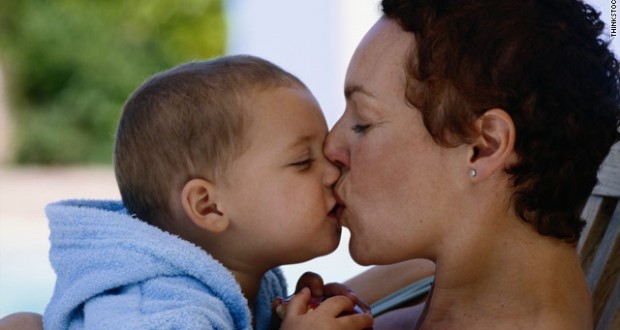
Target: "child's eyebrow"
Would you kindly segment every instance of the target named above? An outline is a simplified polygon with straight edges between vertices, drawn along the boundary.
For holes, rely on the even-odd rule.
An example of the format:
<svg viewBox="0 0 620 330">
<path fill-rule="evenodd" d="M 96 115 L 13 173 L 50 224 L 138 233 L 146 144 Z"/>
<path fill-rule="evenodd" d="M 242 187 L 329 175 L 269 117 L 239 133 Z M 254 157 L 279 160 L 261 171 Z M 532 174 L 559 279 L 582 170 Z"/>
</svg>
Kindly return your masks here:
<svg viewBox="0 0 620 330">
<path fill-rule="evenodd" d="M 293 149 L 299 147 L 300 145 L 304 145 L 306 144 L 314 138 L 314 136 L 312 135 L 303 135 L 305 136 L 300 136 L 296 139 L 289 145 L 288 149 Z"/>
</svg>

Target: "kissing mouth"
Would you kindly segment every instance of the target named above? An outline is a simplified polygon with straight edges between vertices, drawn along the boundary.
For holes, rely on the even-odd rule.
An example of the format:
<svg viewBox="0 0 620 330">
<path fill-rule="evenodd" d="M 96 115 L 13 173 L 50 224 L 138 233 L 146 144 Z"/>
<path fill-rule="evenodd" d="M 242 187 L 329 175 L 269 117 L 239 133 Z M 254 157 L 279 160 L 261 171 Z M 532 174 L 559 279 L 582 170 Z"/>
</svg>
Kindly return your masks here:
<svg viewBox="0 0 620 330">
<path fill-rule="evenodd" d="M 333 192 L 333 194 L 334 196 L 338 207 L 339 204 L 339 206 L 346 207 L 346 205 L 342 199 L 339 194 L 335 189 Z"/>
<path fill-rule="evenodd" d="M 339 223 L 341 222 L 342 214 L 344 211 L 346 207 L 345 203 L 343 201 L 335 190 L 334 191 L 334 196 L 336 200 L 336 204 L 335 206 L 330 213 L 332 212 L 336 215 L 335 216 Z"/>
<path fill-rule="evenodd" d="M 334 207 L 329 211 L 328 216 L 337 220 L 338 220 L 338 212 L 339 214 L 340 205 L 337 203 L 335 203 Z"/>
</svg>

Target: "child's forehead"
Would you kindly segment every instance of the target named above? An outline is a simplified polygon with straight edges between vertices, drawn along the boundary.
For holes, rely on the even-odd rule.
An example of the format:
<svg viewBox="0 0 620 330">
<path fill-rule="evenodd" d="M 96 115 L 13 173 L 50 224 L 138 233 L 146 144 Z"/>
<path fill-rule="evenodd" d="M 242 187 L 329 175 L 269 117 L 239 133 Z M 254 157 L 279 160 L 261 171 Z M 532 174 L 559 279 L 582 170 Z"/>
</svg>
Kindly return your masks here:
<svg viewBox="0 0 620 330">
<path fill-rule="evenodd" d="M 263 96 L 266 94 L 271 95 L 285 93 L 292 94 L 296 94 L 301 92 L 305 93 L 312 94 L 306 87 L 295 83 L 278 84 L 271 82 L 273 83 L 265 83 L 256 85 L 249 89 L 247 95 L 251 98 L 259 96 Z"/>
<path fill-rule="evenodd" d="M 250 139 L 262 137 L 271 138 L 273 143 L 278 143 L 277 138 L 288 139 L 306 136 L 323 135 L 327 133 L 326 121 L 316 100 L 309 90 L 296 86 L 284 86 L 264 89 L 260 90 L 246 100 L 245 113 L 246 128 Z"/>
<path fill-rule="evenodd" d="M 244 104 L 244 112 L 252 117 L 259 118 L 281 116 L 293 113 L 299 116 L 310 114 L 312 118 L 317 114 L 324 119 L 323 114 L 312 92 L 303 86 L 295 85 L 279 85 L 277 86 L 266 86 L 262 88 L 256 88 L 248 92 L 245 97 Z"/>
</svg>

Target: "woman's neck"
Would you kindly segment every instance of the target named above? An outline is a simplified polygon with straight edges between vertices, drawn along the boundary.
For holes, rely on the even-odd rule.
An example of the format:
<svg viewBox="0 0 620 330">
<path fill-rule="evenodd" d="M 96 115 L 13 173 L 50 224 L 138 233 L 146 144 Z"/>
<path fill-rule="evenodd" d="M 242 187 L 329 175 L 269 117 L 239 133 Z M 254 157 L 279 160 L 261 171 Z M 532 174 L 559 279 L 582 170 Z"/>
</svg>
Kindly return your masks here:
<svg viewBox="0 0 620 330">
<path fill-rule="evenodd" d="M 421 329 L 444 329 L 459 328 L 478 329 L 512 327 L 518 324 L 523 328 L 534 329 L 570 329 L 565 324 L 570 324 L 576 329 L 591 327 L 591 304 L 589 292 L 579 262 L 575 247 L 558 239 L 542 236 L 525 223 L 515 218 L 510 218 L 500 222 L 505 228 L 487 232 L 478 238 L 454 242 L 453 249 L 444 249 L 447 253 L 438 256 L 435 283 L 431 300 L 427 304 L 424 318 L 421 322 Z"/>
</svg>

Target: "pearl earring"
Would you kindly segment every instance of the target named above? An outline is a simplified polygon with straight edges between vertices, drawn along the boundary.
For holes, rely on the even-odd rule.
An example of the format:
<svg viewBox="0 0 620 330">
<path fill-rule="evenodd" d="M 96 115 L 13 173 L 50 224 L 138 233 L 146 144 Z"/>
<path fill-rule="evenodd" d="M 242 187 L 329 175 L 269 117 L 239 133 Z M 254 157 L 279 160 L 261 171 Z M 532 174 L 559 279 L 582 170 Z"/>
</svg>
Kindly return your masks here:
<svg viewBox="0 0 620 330">
<path fill-rule="evenodd" d="M 472 177 L 476 177 L 477 175 L 477 170 L 475 169 L 471 169 L 469 172 L 469 176 Z"/>
</svg>

